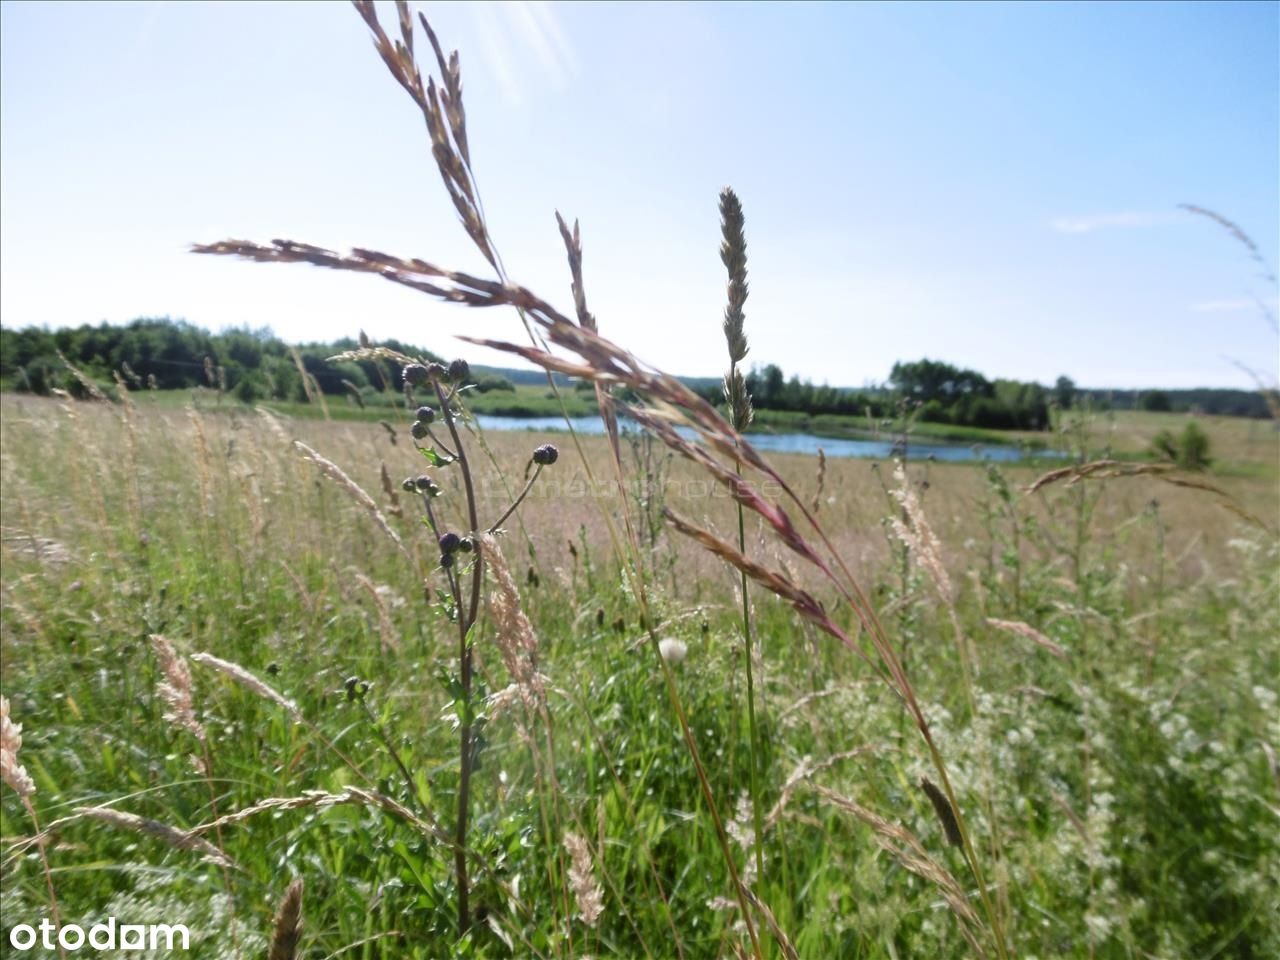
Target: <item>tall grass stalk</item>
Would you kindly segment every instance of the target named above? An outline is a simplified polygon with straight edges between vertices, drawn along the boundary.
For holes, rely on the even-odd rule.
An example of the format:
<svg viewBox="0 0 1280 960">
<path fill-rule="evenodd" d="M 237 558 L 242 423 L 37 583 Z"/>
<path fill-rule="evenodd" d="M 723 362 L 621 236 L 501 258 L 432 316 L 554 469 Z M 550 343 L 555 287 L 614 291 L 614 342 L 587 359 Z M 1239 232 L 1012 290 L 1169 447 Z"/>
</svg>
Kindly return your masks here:
<svg viewBox="0 0 1280 960">
<path fill-rule="evenodd" d="M 31 800 L 37 787 L 18 757 L 22 744 L 22 725 L 14 723 L 10 716 L 10 704 L 7 697 L 0 695 L 0 779 L 17 794 L 36 831 L 35 841 L 44 874 L 52 922 L 56 928 L 61 926 L 58 902 L 46 849 L 47 838 L 41 829 L 39 817 Z M 66 951 L 59 940 L 58 949 L 59 955 L 65 959 Z"/>
<path fill-rule="evenodd" d="M 724 188 L 719 197 L 722 235 L 721 259 L 728 273 L 727 298 L 723 326 L 730 363 L 722 385 L 730 421 L 737 432 L 744 433 L 754 417 L 751 398 L 740 365 L 749 351 L 744 328 L 744 306 L 748 293 L 746 261 L 745 219 L 740 200 L 731 188 Z M 745 571 L 740 571 L 742 626 L 747 682 L 749 783 L 756 841 L 754 847 L 757 881 L 763 884 L 763 816 L 759 780 L 759 733 L 757 724 L 754 667 L 755 654 L 753 641 L 748 577 Z M 746 556 L 745 510 L 739 501 L 736 506 L 739 551 Z M 741 466 L 735 463 L 735 471 L 741 474 Z"/>
</svg>

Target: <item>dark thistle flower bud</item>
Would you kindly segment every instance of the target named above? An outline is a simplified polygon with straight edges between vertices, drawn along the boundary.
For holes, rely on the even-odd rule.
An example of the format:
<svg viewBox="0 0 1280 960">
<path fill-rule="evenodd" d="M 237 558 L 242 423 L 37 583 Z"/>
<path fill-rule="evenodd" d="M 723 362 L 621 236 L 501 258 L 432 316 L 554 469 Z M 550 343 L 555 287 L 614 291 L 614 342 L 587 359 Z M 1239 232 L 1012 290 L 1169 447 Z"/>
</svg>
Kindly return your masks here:
<svg viewBox="0 0 1280 960">
<path fill-rule="evenodd" d="M 452 532 L 448 532 L 440 536 L 439 541 L 439 546 L 443 554 L 451 554 L 458 550 L 462 541 L 458 534 Z"/>
<path fill-rule="evenodd" d="M 422 440 L 428 437 L 429 433 L 428 423 L 422 420 L 416 420 L 411 427 L 411 435 L 418 440 Z"/>
<path fill-rule="evenodd" d="M 417 408 L 416 413 L 416 419 L 421 422 L 428 424 L 432 423 L 436 417 L 436 411 L 430 406 L 424 405 Z"/>
<path fill-rule="evenodd" d="M 401 487 L 405 492 L 412 493 L 416 491 L 417 487 L 417 482 L 416 478 L 410 477 L 402 481 Z"/>
<path fill-rule="evenodd" d="M 446 569 L 450 568 L 454 565 L 455 559 L 454 555 L 451 553 L 444 553 L 440 559 L 440 566 Z"/>
<path fill-rule="evenodd" d="M 426 494 L 431 497 L 435 497 L 440 495 L 441 491 L 439 487 L 431 477 L 426 475 L 422 475 L 414 479 L 413 483 L 416 490 Z"/>
<path fill-rule="evenodd" d="M 427 367 L 421 364 L 414 363 L 405 365 L 402 372 L 404 381 L 408 384 L 413 385 L 418 385 L 426 382 L 429 376 L 429 371 Z"/>
<path fill-rule="evenodd" d="M 427 372 L 430 379 L 436 381 L 444 379 L 448 376 L 448 372 L 444 365 L 437 362 L 433 362 L 427 366 Z"/>
<path fill-rule="evenodd" d="M 463 553 L 472 553 L 474 549 L 474 541 L 469 537 L 462 537 L 459 541 L 457 549 Z"/>
<path fill-rule="evenodd" d="M 543 444 L 535 449 L 532 455 L 532 459 L 535 464 L 542 465 L 550 465 L 555 463 L 558 458 L 558 450 L 556 446 L 552 444 Z"/>
<path fill-rule="evenodd" d="M 350 702 L 363 698 L 368 688 L 368 684 L 360 679 L 358 676 L 350 676 L 344 682 L 347 700 Z"/>
<path fill-rule="evenodd" d="M 470 374 L 469 364 L 464 359 L 456 359 L 450 363 L 448 371 L 449 378 L 455 381 L 463 381 L 469 378 Z"/>
</svg>

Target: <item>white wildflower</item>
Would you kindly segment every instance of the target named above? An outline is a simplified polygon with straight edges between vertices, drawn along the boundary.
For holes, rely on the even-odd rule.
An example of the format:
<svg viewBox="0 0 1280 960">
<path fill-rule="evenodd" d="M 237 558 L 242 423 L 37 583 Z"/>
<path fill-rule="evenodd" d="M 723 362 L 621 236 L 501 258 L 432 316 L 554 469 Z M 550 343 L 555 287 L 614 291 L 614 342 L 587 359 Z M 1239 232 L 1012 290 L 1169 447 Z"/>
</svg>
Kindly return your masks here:
<svg viewBox="0 0 1280 960">
<path fill-rule="evenodd" d="M 673 638 L 664 638 L 659 643 L 659 650 L 662 657 L 668 664 L 677 665 L 685 660 L 688 650 L 687 646 L 683 641 Z"/>
</svg>

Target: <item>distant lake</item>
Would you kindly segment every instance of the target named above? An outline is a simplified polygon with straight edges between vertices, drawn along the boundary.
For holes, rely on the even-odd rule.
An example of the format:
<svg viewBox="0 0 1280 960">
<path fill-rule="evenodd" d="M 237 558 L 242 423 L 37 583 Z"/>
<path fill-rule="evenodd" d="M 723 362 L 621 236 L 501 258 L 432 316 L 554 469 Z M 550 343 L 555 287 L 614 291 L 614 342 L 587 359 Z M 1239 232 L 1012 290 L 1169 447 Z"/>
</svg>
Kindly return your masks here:
<svg viewBox="0 0 1280 960">
<path fill-rule="evenodd" d="M 888 459 L 895 454 L 895 445 L 891 440 L 827 438 L 803 433 L 764 434 L 755 432 L 747 437 L 756 449 L 767 452 L 816 455 L 820 447 L 827 457 Z M 914 460 L 932 457 L 940 461 L 1016 461 L 1032 456 L 1054 456 L 1054 452 L 1041 450 L 1028 453 L 1018 446 L 1004 445 L 927 443 L 912 441 L 908 449 L 909 457 Z M 477 414 L 475 418 L 483 430 L 547 432 L 565 430 L 565 420 L 561 417 L 543 417 L 521 418 Z M 599 435 L 604 433 L 603 421 L 597 416 L 571 417 L 570 422 L 576 432 L 586 435 Z M 681 429 L 682 435 L 691 435 L 687 430 Z M 625 433 L 628 429 L 624 420 L 622 428 Z"/>
</svg>

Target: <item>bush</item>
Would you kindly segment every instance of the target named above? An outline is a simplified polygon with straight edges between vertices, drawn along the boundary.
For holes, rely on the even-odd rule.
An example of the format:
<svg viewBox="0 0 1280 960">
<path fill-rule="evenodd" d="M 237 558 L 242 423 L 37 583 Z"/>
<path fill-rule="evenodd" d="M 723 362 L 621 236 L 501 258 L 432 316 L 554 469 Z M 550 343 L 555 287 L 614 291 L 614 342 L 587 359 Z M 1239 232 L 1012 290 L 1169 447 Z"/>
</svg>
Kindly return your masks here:
<svg viewBox="0 0 1280 960">
<path fill-rule="evenodd" d="M 262 396 L 262 391 L 260 386 L 253 378 L 247 377 L 243 377 L 236 385 L 233 392 L 236 399 L 246 404 L 255 404 Z"/>
<path fill-rule="evenodd" d="M 52 387 L 56 386 L 61 372 L 59 365 L 45 358 L 36 358 L 24 367 L 19 367 L 15 387 L 19 392 L 29 392 L 41 395 L 48 395 Z"/>
<path fill-rule="evenodd" d="M 1150 447 L 1150 453 L 1158 458 L 1172 462 L 1177 462 L 1179 449 L 1178 440 L 1170 430 L 1165 429 L 1158 432 L 1151 442 Z"/>
<path fill-rule="evenodd" d="M 1169 430 L 1162 430 L 1152 439 L 1149 450 L 1152 455 L 1164 461 L 1175 463 L 1181 468 L 1191 471 L 1205 470 L 1212 462 L 1210 455 L 1210 440 L 1206 432 L 1195 422 L 1188 423 L 1177 437 Z"/>
<path fill-rule="evenodd" d="M 1192 471 L 1204 470 L 1211 464 L 1210 451 L 1210 441 L 1206 432 L 1195 422 L 1187 422 L 1179 440 L 1177 462 L 1180 467 Z"/>
<path fill-rule="evenodd" d="M 479 393 L 487 393 L 495 391 L 515 392 L 515 386 L 509 379 L 499 374 L 485 374 L 476 379 L 475 388 Z"/>
</svg>

